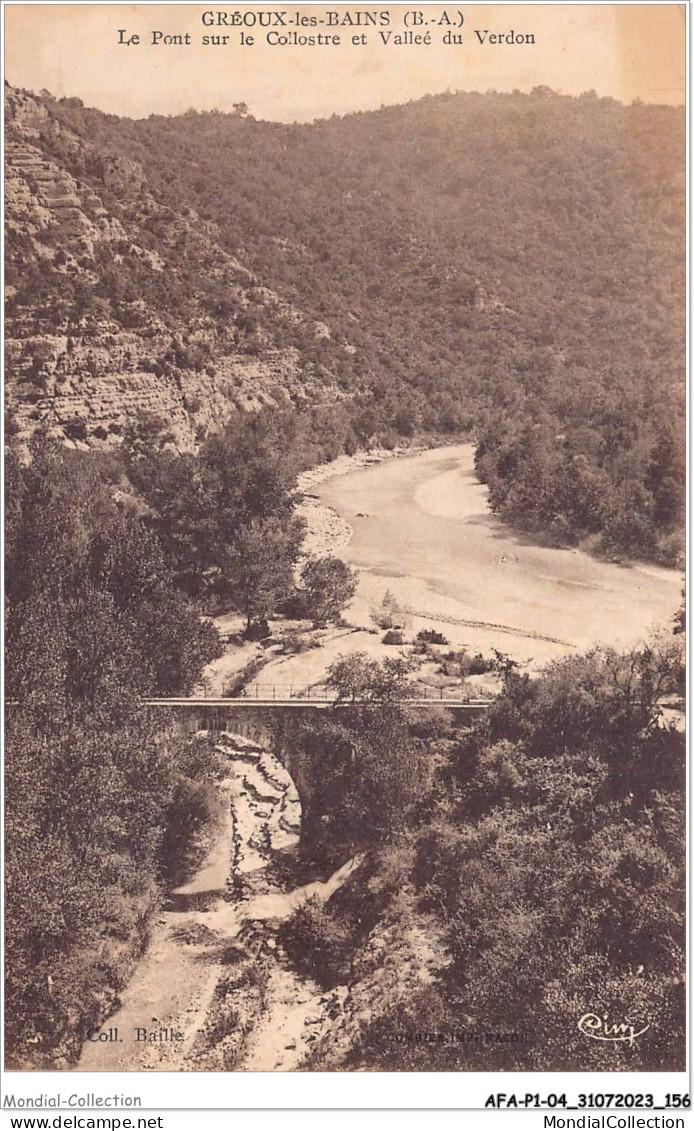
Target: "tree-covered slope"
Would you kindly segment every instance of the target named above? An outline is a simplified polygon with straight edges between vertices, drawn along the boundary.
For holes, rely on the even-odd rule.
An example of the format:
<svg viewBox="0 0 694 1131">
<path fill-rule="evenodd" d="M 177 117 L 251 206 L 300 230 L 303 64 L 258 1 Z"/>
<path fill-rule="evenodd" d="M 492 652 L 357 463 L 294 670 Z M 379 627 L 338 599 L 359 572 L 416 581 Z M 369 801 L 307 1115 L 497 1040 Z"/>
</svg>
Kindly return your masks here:
<svg viewBox="0 0 694 1131">
<path fill-rule="evenodd" d="M 681 682 L 683 653 L 675 637 L 663 637 L 625 654 L 602 648 L 550 664 L 537 679 L 508 669 L 501 694 L 485 716 L 468 729 L 449 730 L 445 714 L 406 712 L 385 695 L 341 711 L 298 737 L 297 746 L 313 801 L 304 823 L 305 847 L 321 860 L 363 853 L 366 862 L 327 904 L 305 903 L 281 929 L 280 937 L 296 969 L 316 976 L 323 987 L 348 986 L 338 1022 L 314 1046 L 304 1066 L 312 1070 L 451 1071 L 660 1071 L 682 1067 L 685 1000 L 684 813 L 684 735 L 663 720 L 657 700 Z M 593 1039 L 597 1020 L 631 1025 L 635 1040 L 618 1042 Z"/>
<path fill-rule="evenodd" d="M 676 108 L 619 103 L 589 94 L 569 99 L 540 87 L 531 94 L 451 94 L 306 125 L 285 125 L 215 112 L 129 121 L 44 96 L 8 119 L 11 144 L 25 145 L 27 128 L 37 157 L 68 178 L 99 238 L 11 216 L 8 256 L 13 369 L 21 415 L 28 396 L 39 419 L 60 403 L 60 383 L 116 377 L 112 408 L 131 415 L 143 405 L 122 406 L 132 387 L 158 389 L 188 439 L 222 421 L 230 406 L 252 408 L 265 401 L 330 402 L 360 444 L 376 436 L 471 429 L 485 437 L 481 474 L 491 483 L 493 504 L 519 525 L 548 528 L 558 537 L 606 536 L 622 550 L 675 560 L 683 503 L 684 113 Z M 78 433 L 94 441 L 89 398 L 77 408 L 88 424 Z M 103 420 L 96 441 L 114 435 Z M 57 357 L 56 334 L 70 340 Z"/>
</svg>

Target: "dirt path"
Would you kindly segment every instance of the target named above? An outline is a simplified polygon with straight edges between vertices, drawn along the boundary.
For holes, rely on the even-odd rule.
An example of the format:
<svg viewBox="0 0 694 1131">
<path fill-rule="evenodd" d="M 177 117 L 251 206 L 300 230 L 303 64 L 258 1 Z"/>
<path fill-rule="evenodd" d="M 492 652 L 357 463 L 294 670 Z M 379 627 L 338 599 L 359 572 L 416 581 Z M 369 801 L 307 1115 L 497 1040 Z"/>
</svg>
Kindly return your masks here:
<svg viewBox="0 0 694 1131">
<path fill-rule="evenodd" d="M 82 1071 L 120 1071 L 149 1069 L 174 1070 L 182 1067 L 213 993 L 218 971 L 217 965 L 199 947 L 199 937 L 191 928 L 191 909 L 222 902 L 231 866 L 232 838 L 231 779 L 220 785 L 222 805 L 220 818 L 209 853 L 196 875 L 172 894 L 169 907 L 158 915 L 153 925 L 149 944 L 121 998 L 121 1007 L 100 1029 L 112 1039 L 86 1042 L 76 1070 Z M 164 1032 L 167 1040 L 138 1040 L 144 1029 L 148 1034 Z M 181 1039 L 173 1039 L 173 1033 L 181 1033 Z"/>
<path fill-rule="evenodd" d="M 328 878 L 283 891 L 265 870 L 281 854 L 292 855 L 298 843 L 301 814 L 299 799 L 291 778 L 276 758 L 249 740 L 236 735 L 217 735 L 217 750 L 228 758 L 228 775 L 220 785 L 220 817 L 207 856 L 193 878 L 174 891 L 153 924 L 149 944 L 121 998 L 120 1008 L 101 1026 L 102 1039 L 86 1041 L 77 1071 L 190 1070 L 206 1066 L 214 1054 L 204 1030 L 214 1012 L 218 986 L 228 972 L 230 951 L 252 966 L 257 962 L 257 929 L 264 929 L 265 954 L 274 952 L 273 930 L 299 906 L 312 897 L 327 901 L 361 863 L 359 856 L 348 861 Z M 295 1068 L 302 1061 L 327 1019 L 332 1000 L 311 980 L 296 975 L 279 955 L 272 960 L 263 1010 L 248 1041 L 244 1060 L 234 1068 L 252 1071 Z M 233 900 L 230 890 L 241 885 L 241 895 Z"/>
</svg>

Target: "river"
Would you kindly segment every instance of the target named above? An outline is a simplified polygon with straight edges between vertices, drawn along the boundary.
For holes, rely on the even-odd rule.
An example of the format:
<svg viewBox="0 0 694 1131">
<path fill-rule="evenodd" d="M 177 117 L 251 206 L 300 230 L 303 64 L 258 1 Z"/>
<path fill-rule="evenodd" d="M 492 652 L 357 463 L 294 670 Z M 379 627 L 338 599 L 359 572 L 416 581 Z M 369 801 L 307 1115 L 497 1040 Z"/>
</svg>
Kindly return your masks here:
<svg viewBox="0 0 694 1131">
<path fill-rule="evenodd" d="M 474 477 L 474 446 L 466 443 L 390 460 L 323 480 L 312 488 L 322 502 L 338 513 L 352 528 L 351 540 L 335 552 L 362 571 L 355 611 L 363 615 L 387 587 L 411 609 L 445 619 L 489 624 L 488 629 L 465 623 L 459 631 L 470 646 L 484 650 L 494 646 L 521 658 L 539 662 L 599 643 L 627 648 L 669 623 L 678 606 L 683 579 L 680 572 L 640 563 L 622 564 L 601 561 L 580 550 L 545 547 L 512 530 L 489 511 L 487 488 Z"/>
</svg>

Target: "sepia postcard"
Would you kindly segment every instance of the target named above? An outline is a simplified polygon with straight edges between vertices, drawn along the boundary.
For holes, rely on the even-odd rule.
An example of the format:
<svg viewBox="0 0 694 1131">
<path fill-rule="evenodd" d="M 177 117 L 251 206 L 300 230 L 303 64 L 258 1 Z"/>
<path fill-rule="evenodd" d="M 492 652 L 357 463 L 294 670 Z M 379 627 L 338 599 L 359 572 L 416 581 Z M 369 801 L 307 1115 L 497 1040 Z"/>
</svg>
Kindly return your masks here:
<svg viewBox="0 0 694 1131">
<path fill-rule="evenodd" d="M 5 807 L 5 1068 L 17 1096 L 35 1073 L 685 1073 L 685 507 L 686 483 L 685 268 L 685 6 L 676 4 L 242 5 L 4 4 Z M 685 1107 L 684 1092 L 621 1087 L 634 1107 Z M 570 1097 L 556 1076 L 557 1105 L 602 1106 L 590 1086 Z"/>
</svg>

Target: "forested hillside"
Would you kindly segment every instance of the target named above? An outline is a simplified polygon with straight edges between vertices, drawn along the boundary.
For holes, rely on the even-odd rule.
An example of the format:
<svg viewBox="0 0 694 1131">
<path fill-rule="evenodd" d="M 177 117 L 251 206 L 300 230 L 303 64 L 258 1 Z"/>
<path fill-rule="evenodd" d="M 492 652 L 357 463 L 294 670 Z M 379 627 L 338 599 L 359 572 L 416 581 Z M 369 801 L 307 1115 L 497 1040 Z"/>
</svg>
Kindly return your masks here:
<svg viewBox="0 0 694 1131">
<path fill-rule="evenodd" d="M 480 438 L 479 473 L 490 484 L 492 505 L 511 521 L 563 540 L 586 539 L 611 551 L 675 562 L 680 551 L 683 502 L 684 112 L 675 108 L 620 103 L 590 93 L 573 99 L 539 87 L 531 94 L 450 94 L 303 126 L 257 121 L 243 111 L 126 120 L 82 107 L 78 100 L 9 92 L 8 157 L 9 399 L 21 432 L 43 421 L 77 442 L 112 445 L 138 411 L 164 412 L 180 446 L 193 445 L 235 411 L 271 403 L 322 406 L 315 425 L 317 458 L 400 435 L 471 432 Z"/>
</svg>

